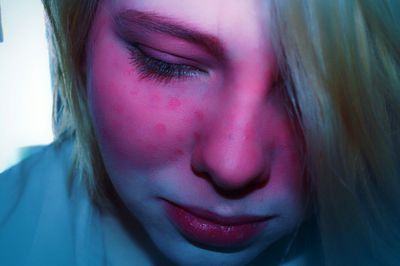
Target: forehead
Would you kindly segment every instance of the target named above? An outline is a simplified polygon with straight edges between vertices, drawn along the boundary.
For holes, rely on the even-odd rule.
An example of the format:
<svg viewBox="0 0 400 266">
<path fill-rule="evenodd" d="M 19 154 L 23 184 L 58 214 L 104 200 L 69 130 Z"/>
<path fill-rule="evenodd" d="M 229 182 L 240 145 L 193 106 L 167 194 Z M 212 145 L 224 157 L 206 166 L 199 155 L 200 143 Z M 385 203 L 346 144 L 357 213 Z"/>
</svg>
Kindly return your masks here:
<svg viewBox="0 0 400 266">
<path fill-rule="evenodd" d="M 219 36 L 223 40 L 229 41 L 232 37 L 238 37 L 249 46 L 249 40 L 257 46 L 257 42 L 265 43 L 268 25 L 269 25 L 269 0 L 189 0 L 105 0 L 104 3 L 110 11 L 114 14 L 124 10 L 131 9 L 144 12 L 152 12 L 158 15 L 167 17 L 181 23 L 197 29 L 198 30 Z"/>
</svg>

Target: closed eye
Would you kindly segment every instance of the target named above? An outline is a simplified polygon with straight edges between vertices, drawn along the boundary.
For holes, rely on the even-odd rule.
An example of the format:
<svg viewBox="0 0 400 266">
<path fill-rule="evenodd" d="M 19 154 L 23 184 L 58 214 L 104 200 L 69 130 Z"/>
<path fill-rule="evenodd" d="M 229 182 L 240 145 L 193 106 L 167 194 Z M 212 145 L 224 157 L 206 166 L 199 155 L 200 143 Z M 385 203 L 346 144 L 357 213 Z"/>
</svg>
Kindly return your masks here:
<svg viewBox="0 0 400 266">
<path fill-rule="evenodd" d="M 139 44 L 129 44 L 128 49 L 130 53 L 130 58 L 131 62 L 137 69 L 141 78 L 145 79 L 149 79 L 161 82 L 167 83 L 173 80 L 180 81 L 198 77 L 202 74 L 207 73 L 207 72 L 196 67 L 186 64 L 180 64 L 167 62 L 149 55 L 142 50 Z"/>
</svg>

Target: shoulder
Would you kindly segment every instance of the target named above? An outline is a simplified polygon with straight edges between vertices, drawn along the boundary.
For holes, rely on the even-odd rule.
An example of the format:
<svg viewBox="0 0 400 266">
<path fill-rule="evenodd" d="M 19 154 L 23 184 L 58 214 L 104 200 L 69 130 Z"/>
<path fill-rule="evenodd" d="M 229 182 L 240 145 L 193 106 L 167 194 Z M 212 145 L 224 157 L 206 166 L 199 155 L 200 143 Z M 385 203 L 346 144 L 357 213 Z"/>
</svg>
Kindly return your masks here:
<svg viewBox="0 0 400 266">
<path fill-rule="evenodd" d="M 71 163 L 70 161 L 73 142 L 70 140 L 60 143 L 55 143 L 41 148 L 31 156 L 11 168 L 0 174 L 0 223 L 7 215 L 4 213 L 11 207 L 13 210 L 17 203 L 20 204 L 24 201 L 29 201 L 31 206 L 38 200 L 44 196 L 44 192 L 51 188 L 54 189 L 54 185 L 60 186 L 66 179 Z"/>
<path fill-rule="evenodd" d="M 80 235 L 89 233 L 88 224 L 97 228 L 96 221 L 88 220 L 95 217 L 95 209 L 84 189 L 83 185 L 72 194 L 69 185 L 69 177 L 72 164 L 73 140 L 69 139 L 64 141 L 46 146 L 17 165 L 0 174 L 0 261 L 5 262 L 9 265 L 77 265 L 76 250 L 82 243 Z"/>
</svg>

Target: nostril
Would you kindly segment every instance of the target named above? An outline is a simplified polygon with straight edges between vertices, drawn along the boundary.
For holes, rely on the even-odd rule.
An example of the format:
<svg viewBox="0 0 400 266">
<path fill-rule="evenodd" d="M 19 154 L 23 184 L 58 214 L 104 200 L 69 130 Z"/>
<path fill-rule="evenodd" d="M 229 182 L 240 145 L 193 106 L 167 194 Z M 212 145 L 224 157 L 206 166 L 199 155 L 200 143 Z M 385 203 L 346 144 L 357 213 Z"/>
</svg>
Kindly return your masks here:
<svg viewBox="0 0 400 266">
<path fill-rule="evenodd" d="M 234 199 L 238 198 L 242 198 L 253 193 L 258 190 L 263 188 L 267 185 L 269 178 L 268 176 L 261 175 L 250 178 L 251 181 L 233 186 L 230 184 L 217 184 L 214 186 L 219 194 L 224 197 Z"/>
<path fill-rule="evenodd" d="M 220 196 L 231 199 L 235 199 L 242 198 L 258 190 L 264 188 L 268 184 L 269 178 L 269 172 L 265 173 L 260 173 L 259 175 L 249 178 L 250 182 L 246 182 L 239 184 L 228 182 L 223 182 L 224 179 L 219 178 L 216 173 L 213 172 L 204 168 L 199 168 L 197 164 L 192 164 L 191 167 L 193 173 L 198 177 L 204 179 L 212 185 L 214 189 Z"/>
</svg>

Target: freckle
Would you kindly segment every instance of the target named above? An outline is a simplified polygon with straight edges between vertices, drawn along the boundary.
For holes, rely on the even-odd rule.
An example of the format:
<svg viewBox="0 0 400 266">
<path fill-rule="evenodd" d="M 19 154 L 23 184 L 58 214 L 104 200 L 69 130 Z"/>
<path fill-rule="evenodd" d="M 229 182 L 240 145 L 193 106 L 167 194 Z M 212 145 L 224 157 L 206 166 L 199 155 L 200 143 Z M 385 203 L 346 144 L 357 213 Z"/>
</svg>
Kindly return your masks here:
<svg viewBox="0 0 400 266">
<path fill-rule="evenodd" d="M 204 113 L 200 111 L 196 111 L 194 112 L 196 119 L 196 120 L 200 122 L 204 120 Z"/>
<path fill-rule="evenodd" d="M 170 99 L 169 98 L 168 107 L 171 110 L 175 110 L 181 106 L 181 102 L 178 98 L 174 97 Z"/>
<path fill-rule="evenodd" d="M 155 126 L 155 132 L 159 135 L 165 135 L 167 131 L 166 125 L 161 123 L 157 123 Z"/>
<path fill-rule="evenodd" d="M 180 149 L 176 149 L 178 150 L 175 150 L 174 155 L 177 156 L 181 156 L 185 153 Z"/>
</svg>

